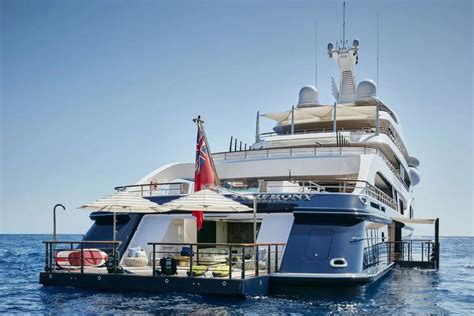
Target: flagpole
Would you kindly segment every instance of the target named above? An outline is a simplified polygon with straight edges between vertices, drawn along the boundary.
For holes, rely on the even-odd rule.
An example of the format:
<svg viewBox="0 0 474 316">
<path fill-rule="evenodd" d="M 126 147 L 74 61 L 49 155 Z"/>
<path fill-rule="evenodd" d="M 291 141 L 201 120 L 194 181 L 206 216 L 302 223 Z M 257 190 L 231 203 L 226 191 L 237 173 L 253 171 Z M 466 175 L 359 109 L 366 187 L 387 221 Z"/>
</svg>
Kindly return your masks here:
<svg viewBox="0 0 474 316">
<path fill-rule="evenodd" d="M 200 129 L 203 136 L 203 139 L 208 151 L 208 155 L 209 155 L 211 167 L 213 171 L 214 177 L 214 184 L 218 186 L 220 186 L 220 182 L 218 176 L 213 160 L 212 156 L 212 152 L 208 143 L 207 138 L 203 124 L 204 122 L 201 118 L 200 114 L 197 118 L 193 119 L 193 123 L 194 121 L 196 123 L 198 128 Z"/>
</svg>

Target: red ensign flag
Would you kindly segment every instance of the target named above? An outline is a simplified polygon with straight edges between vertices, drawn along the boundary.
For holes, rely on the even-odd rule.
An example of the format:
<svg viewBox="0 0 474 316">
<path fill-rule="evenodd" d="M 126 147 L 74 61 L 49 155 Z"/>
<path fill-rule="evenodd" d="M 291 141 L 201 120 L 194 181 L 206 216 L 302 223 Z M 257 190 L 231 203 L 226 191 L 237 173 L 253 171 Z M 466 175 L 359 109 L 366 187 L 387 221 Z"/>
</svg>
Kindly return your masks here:
<svg viewBox="0 0 474 316">
<path fill-rule="evenodd" d="M 206 188 L 206 186 L 215 184 L 215 177 L 211 163 L 212 158 L 206 145 L 205 139 L 201 128 L 198 123 L 197 143 L 196 150 L 195 172 L 194 191 L 196 192 Z M 202 229 L 203 219 L 203 211 L 193 211 L 191 214 L 197 218 L 197 223 L 198 231 Z"/>
</svg>

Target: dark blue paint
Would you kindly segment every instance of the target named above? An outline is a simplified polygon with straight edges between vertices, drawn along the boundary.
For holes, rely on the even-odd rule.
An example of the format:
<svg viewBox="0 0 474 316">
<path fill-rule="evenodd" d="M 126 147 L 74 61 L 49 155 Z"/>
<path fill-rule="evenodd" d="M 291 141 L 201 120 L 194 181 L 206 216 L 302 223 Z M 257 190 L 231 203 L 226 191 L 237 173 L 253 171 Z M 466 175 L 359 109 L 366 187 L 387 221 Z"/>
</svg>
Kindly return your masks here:
<svg viewBox="0 0 474 316">
<path fill-rule="evenodd" d="M 362 272 L 362 264 L 363 260 L 362 256 L 363 246 L 363 242 L 353 242 L 352 237 L 364 237 L 364 222 L 353 219 L 349 221 L 340 222 L 322 221 L 305 217 L 301 218 L 296 217 L 287 244 L 280 271 L 286 273 L 357 273 Z M 345 258 L 348 264 L 346 268 L 334 268 L 330 266 L 330 260 L 334 258 Z"/>
<path fill-rule="evenodd" d="M 87 289 L 108 291 L 111 292 L 152 292 L 156 294 L 173 293 L 180 293 L 212 295 L 235 295 L 239 296 L 256 295 L 266 295 L 268 292 L 269 276 L 262 276 L 245 279 L 227 279 L 192 277 L 164 276 L 144 276 L 129 274 L 102 274 L 99 281 L 96 274 L 76 274 L 72 279 L 70 275 L 60 272 L 40 272 L 40 284 L 47 286 L 66 286 Z"/>
<path fill-rule="evenodd" d="M 94 222 L 82 239 L 87 241 L 102 240 L 113 240 L 113 214 L 108 212 L 95 212 L 90 215 L 90 217 Z M 123 255 L 142 217 L 142 214 L 117 213 L 116 216 L 117 222 L 116 226 L 117 230 L 116 239 L 117 240 L 122 242 L 118 249 L 121 258 Z M 95 246 L 100 248 L 100 245 Z"/>
<path fill-rule="evenodd" d="M 326 260 L 328 257 L 332 242 L 334 231 L 330 230 L 318 229 L 313 229 L 310 233 L 306 247 L 304 255 L 304 260 Z"/>
<path fill-rule="evenodd" d="M 345 212 L 347 214 L 355 214 L 376 220 L 389 222 L 384 212 L 375 209 L 361 202 L 358 195 L 349 194 L 321 193 L 316 194 L 309 194 L 311 200 L 275 200 L 271 201 L 265 200 L 259 200 L 257 204 L 258 212 L 272 213 L 277 212 L 287 212 L 302 211 L 325 213 Z M 172 200 L 179 198 L 179 196 L 156 196 L 147 198 L 157 204 L 163 204 Z M 247 200 L 228 195 L 238 202 L 253 208 L 252 201 Z M 270 196 L 275 195 L 283 196 L 286 194 L 262 193 L 258 195 L 266 195 Z"/>
</svg>

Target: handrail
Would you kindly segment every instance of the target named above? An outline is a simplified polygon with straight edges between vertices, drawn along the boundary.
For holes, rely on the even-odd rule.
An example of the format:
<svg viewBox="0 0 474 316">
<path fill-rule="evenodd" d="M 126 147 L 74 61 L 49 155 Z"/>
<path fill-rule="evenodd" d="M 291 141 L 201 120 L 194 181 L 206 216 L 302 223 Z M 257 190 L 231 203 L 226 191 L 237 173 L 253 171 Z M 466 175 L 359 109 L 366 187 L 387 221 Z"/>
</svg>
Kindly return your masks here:
<svg viewBox="0 0 474 316">
<path fill-rule="evenodd" d="M 296 187 L 292 186 L 281 185 L 275 186 L 268 185 L 268 183 L 282 181 L 288 181 L 292 183 L 298 183 L 300 188 L 308 187 L 304 183 L 312 183 L 317 186 L 316 192 L 335 193 L 339 193 L 337 192 L 328 191 L 331 189 L 344 190 L 340 193 L 352 193 L 356 189 L 360 189 L 362 194 L 365 194 L 394 209 L 397 210 L 397 205 L 394 199 L 381 190 L 365 180 L 325 179 L 309 180 L 300 179 L 282 180 L 269 180 L 261 179 L 262 183 L 266 189 L 271 188 L 283 188 L 287 187 L 292 189 Z M 331 183 L 335 183 L 338 185 L 321 185 L 316 182 Z M 260 194 L 264 193 L 275 193 L 273 192 L 263 191 L 253 192 Z M 361 183 L 361 187 L 357 185 Z"/>
<path fill-rule="evenodd" d="M 393 209 L 397 209 L 397 205 L 394 199 L 378 188 L 368 182 L 366 183 L 369 189 L 368 192 L 373 193 L 377 196 L 375 198 L 380 201 L 387 205 L 391 206 Z"/>
<path fill-rule="evenodd" d="M 314 129 L 305 129 L 301 131 L 294 131 L 293 135 L 289 131 L 285 133 L 279 132 L 267 132 L 258 134 L 261 140 L 267 137 L 277 136 L 298 135 L 302 135 L 318 133 L 334 133 L 334 130 L 331 128 L 316 128 Z M 405 145 L 402 143 L 401 138 L 395 129 L 392 128 L 380 127 L 379 131 L 384 134 L 388 136 L 393 142 L 398 149 L 402 152 L 406 159 L 408 158 L 408 152 Z M 340 128 L 337 132 L 353 132 L 374 133 L 376 132 L 376 128 L 362 128 Z"/>
<path fill-rule="evenodd" d="M 350 146 L 310 146 L 284 147 L 277 147 L 247 150 L 228 152 L 221 152 L 213 154 L 214 161 L 221 159 L 225 161 L 230 160 L 234 158 L 239 159 L 243 158 L 248 159 L 263 157 L 270 157 L 274 153 L 280 155 L 285 154 L 289 157 L 300 157 L 301 154 L 306 154 L 317 157 L 320 152 L 332 155 L 337 154 L 341 156 L 344 154 L 362 152 L 365 154 L 370 153 L 374 153 L 381 157 L 389 168 L 397 178 L 407 191 L 409 188 L 405 181 L 403 180 L 398 171 L 381 150 L 360 145 L 353 144 Z"/>
<path fill-rule="evenodd" d="M 160 242 L 149 242 L 146 244 L 151 245 L 161 245 L 182 246 L 191 246 L 189 245 L 196 246 L 218 246 L 222 247 L 227 246 L 240 246 L 245 247 L 264 246 L 285 245 L 287 244 L 285 243 L 184 243 L 186 242 L 182 243 Z"/>
<path fill-rule="evenodd" d="M 121 244 L 121 241 L 114 241 L 110 240 L 102 241 L 73 241 L 65 240 L 61 241 L 53 240 L 49 240 L 45 241 L 42 241 L 42 243 L 55 244 L 71 244 L 69 243 L 78 244 Z"/>
<path fill-rule="evenodd" d="M 314 186 L 317 190 L 315 191 L 319 192 L 323 192 L 325 191 L 325 187 L 318 184 L 312 181 L 307 181 L 308 184 L 309 182 L 309 186 L 308 186 L 311 190 Z M 305 183 L 307 182 L 303 182 L 303 186 L 306 187 Z"/>
<path fill-rule="evenodd" d="M 392 262 L 404 263 L 402 262 L 412 262 L 431 263 L 435 266 L 437 258 L 438 248 L 433 240 L 429 239 L 417 239 L 415 240 L 385 241 L 367 246 L 363 250 L 363 263 L 364 269 L 369 267 L 386 261 L 386 265 Z"/>
<path fill-rule="evenodd" d="M 308 193 L 315 192 L 322 193 L 320 192 L 335 193 L 327 190 L 332 189 L 343 190 L 342 193 L 351 193 L 356 189 L 360 189 L 365 194 L 374 198 L 379 201 L 396 210 L 397 210 L 397 205 L 393 198 L 388 195 L 384 192 L 367 181 L 354 179 L 355 180 L 339 179 L 291 179 L 291 182 L 297 183 L 300 188 L 301 192 L 306 192 L 305 189 L 309 189 Z M 266 179 L 261 179 L 262 183 L 264 183 L 266 188 L 284 188 L 285 186 L 280 185 L 272 187 L 271 182 L 278 181 L 286 181 L 288 180 Z M 129 187 L 140 187 L 161 185 L 165 185 L 170 183 L 159 183 L 155 184 L 147 184 L 115 187 L 120 189 L 122 188 L 126 189 Z M 317 182 L 322 182 L 337 183 L 337 185 L 322 185 Z M 364 185 L 362 186 L 357 186 L 358 182 Z M 230 189 L 238 190 L 240 188 L 235 188 L 231 187 Z M 287 186 L 292 189 L 296 187 L 293 186 Z M 258 191 L 253 193 L 266 193 Z"/>
<path fill-rule="evenodd" d="M 286 243 L 188 243 L 148 242 L 147 244 L 152 246 L 151 259 L 153 277 L 164 274 L 168 277 L 178 273 L 176 268 L 173 272 L 172 263 L 168 266 L 165 264 L 170 257 L 176 260 L 184 260 L 184 265 L 188 277 L 192 277 L 205 273 L 212 267 L 219 267 L 220 271 L 224 270 L 227 274 L 218 276 L 230 279 L 244 279 L 247 277 L 258 277 L 262 270 L 268 274 L 279 271 L 282 256 Z M 220 258 L 213 258 L 208 255 L 217 253 L 205 247 L 221 249 L 217 252 Z M 157 270 L 157 259 L 162 269 Z M 169 249 L 165 250 L 163 246 L 168 246 Z M 183 253 L 186 246 L 186 254 Z M 199 269 L 202 272 L 195 272 Z M 181 250 L 178 246 L 182 246 Z"/>
<path fill-rule="evenodd" d="M 169 191 L 176 192 L 178 196 L 180 194 L 184 194 L 189 193 L 185 189 L 189 183 L 185 182 L 172 182 L 156 183 L 152 183 L 142 184 L 126 185 L 118 186 L 113 189 L 120 192 L 124 191 L 140 193 L 142 197 L 149 193 L 149 196 L 154 196 L 154 193 L 158 193 L 155 195 L 160 195 L 160 192 L 164 191 L 171 192 Z M 137 190 L 131 190 L 129 189 L 140 188 Z M 163 186 L 169 186 L 164 188 Z"/>
<path fill-rule="evenodd" d="M 119 190 L 124 189 L 136 187 L 148 187 L 152 186 L 169 185 L 177 185 L 188 184 L 185 182 L 162 182 L 158 183 L 155 183 L 141 184 L 127 185 L 114 187 L 114 190 L 121 191 Z"/>
<path fill-rule="evenodd" d="M 105 263 L 109 272 L 117 272 L 119 253 L 118 248 L 122 241 L 64 241 L 51 240 L 42 242 L 45 246 L 45 265 L 44 267 L 45 271 L 51 273 L 57 270 L 62 270 L 79 269 L 80 273 L 83 274 L 86 266 L 92 261 L 92 265 L 97 264 L 94 262 L 100 258 L 95 258 L 96 255 L 85 255 L 85 251 L 92 251 L 89 249 L 83 247 L 87 245 L 95 245 L 105 256 L 102 260 L 107 260 L 103 264 Z M 63 251 L 79 252 L 79 256 L 76 255 L 73 259 L 70 259 L 70 253 L 67 253 L 67 257 L 59 257 L 59 254 Z M 69 245 L 69 248 L 58 249 L 58 244 Z M 79 248 L 74 248 L 74 245 L 79 245 Z M 71 260 L 75 260 L 73 264 Z M 95 247 L 93 251 L 96 251 Z"/>
<path fill-rule="evenodd" d="M 390 245 L 391 248 L 393 244 L 393 251 L 394 261 L 403 262 L 411 262 L 415 261 L 422 262 L 431 262 L 436 264 L 439 259 L 439 246 L 436 242 L 431 239 L 408 239 L 410 240 L 390 241 L 385 242 Z"/>
</svg>

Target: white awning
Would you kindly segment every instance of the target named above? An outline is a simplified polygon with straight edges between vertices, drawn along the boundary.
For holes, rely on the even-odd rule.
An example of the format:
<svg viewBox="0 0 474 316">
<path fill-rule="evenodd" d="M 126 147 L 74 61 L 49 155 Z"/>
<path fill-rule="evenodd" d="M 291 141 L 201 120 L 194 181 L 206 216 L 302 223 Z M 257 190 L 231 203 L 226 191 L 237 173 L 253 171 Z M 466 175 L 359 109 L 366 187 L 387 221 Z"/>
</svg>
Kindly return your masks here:
<svg viewBox="0 0 474 316">
<path fill-rule="evenodd" d="M 318 122 L 329 122 L 333 120 L 333 114 L 334 106 L 316 106 L 318 107 L 299 108 L 295 108 L 294 113 L 294 120 L 296 124 Z M 336 105 L 336 120 L 362 120 L 375 119 L 376 115 L 376 106 L 358 106 Z M 276 121 L 282 125 L 291 125 L 291 117 L 292 111 L 286 111 L 284 112 L 263 114 L 262 116 L 269 118 Z"/>
<path fill-rule="evenodd" d="M 143 198 L 135 193 L 126 191 L 122 192 L 117 192 L 115 193 L 95 201 L 81 206 L 78 208 L 92 211 L 96 211 L 126 213 L 143 213 L 164 212 L 169 211 L 169 209 L 160 205 Z"/>
<path fill-rule="evenodd" d="M 397 218 L 391 218 L 395 221 L 400 222 L 406 224 L 434 224 L 436 220 L 437 219 L 428 219 L 408 218 L 401 217 Z"/>
<path fill-rule="evenodd" d="M 244 205 L 211 190 L 205 189 L 169 202 L 163 205 L 173 210 L 192 211 L 219 212 L 240 212 L 251 211 L 252 209 Z"/>
<path fill-rule="evenodd" d="M 96 211 L 110 212 L 113 213 L 113 218 L 112 233 L 113 239 L 115 242 L 117 233 L 116 226 L 116 213 L 146 213 L 167 212 L 169 209 L 144 198 L 137 194 L 127 191 L 117 192 L 88 204 L 84 204 L 78 208 L 82 209 Z"/>
</svg>

